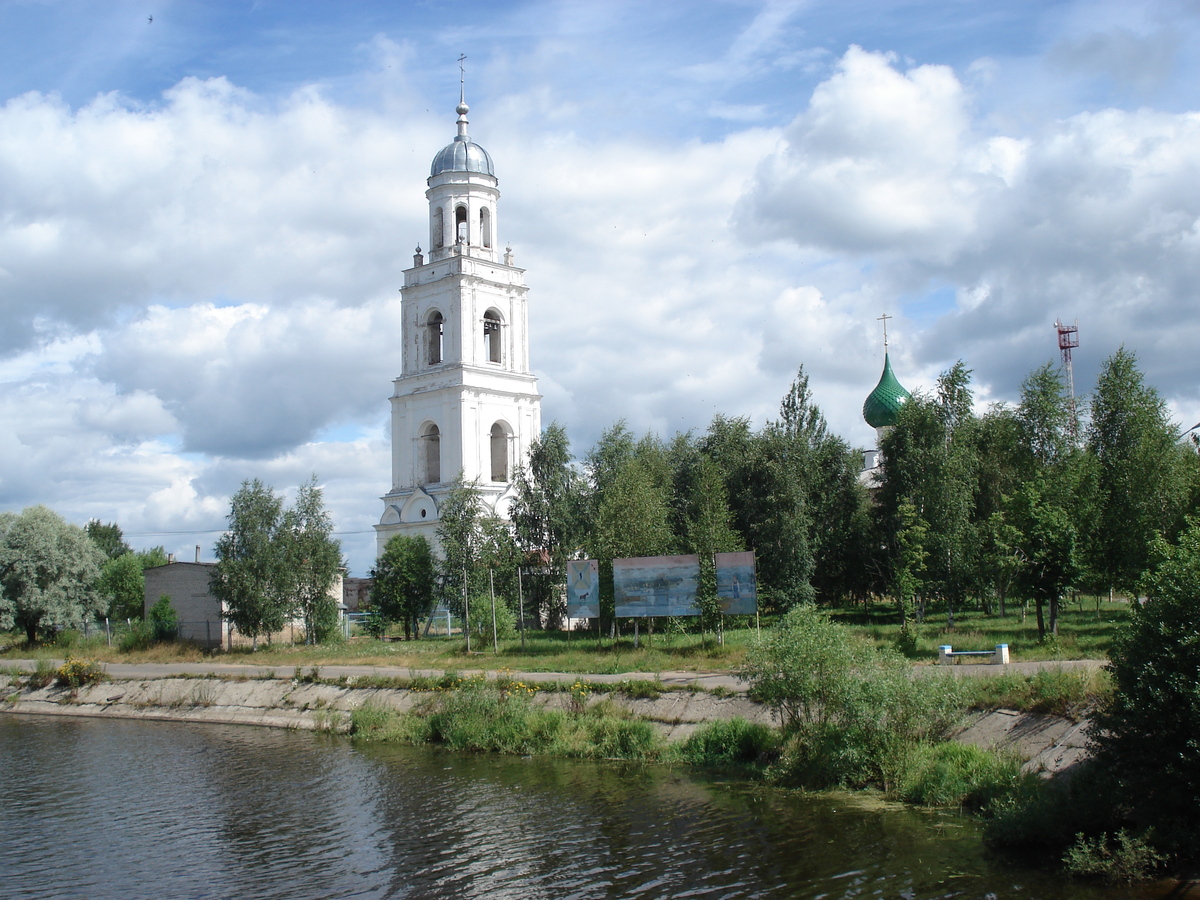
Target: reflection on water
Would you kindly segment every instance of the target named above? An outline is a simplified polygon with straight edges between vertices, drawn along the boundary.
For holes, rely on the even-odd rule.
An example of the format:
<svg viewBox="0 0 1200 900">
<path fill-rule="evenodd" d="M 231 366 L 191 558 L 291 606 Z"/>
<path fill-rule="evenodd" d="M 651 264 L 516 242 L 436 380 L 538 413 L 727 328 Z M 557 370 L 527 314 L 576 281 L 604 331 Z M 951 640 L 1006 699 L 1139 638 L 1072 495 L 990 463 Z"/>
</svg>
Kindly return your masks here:
<svg viewBox="0 0 1200 900">
<path fill-rule="evenodd" d="M 411 748 L 354 746 L 344 739 L 253 728 L 0 715 L 0 898 L 290 898 L 695 898 L 717 897 L 904 898 L 1102 898 L 1131 896 L 1008 867 L 985 853 L 970 819 L 870 803 L 852 796 L 809 797 L 741 784 L 727 784 L 660 767 L 467 756 Z"/>
</svg>

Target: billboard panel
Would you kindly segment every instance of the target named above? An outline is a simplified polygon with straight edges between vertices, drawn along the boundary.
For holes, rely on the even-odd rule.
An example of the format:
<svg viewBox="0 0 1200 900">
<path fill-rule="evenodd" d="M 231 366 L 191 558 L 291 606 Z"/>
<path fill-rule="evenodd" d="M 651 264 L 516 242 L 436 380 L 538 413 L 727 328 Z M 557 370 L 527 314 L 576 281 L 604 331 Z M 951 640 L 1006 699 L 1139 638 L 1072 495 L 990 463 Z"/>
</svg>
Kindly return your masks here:
<svg viewBox="0 0 1200 900">
<path fill-rule="evenodd" d="M 755 614 L 757 610 L 757 592 L 755 566 L 755 555 L 753 551 L 720 553 L 715 554 L 715 561 L 718 599 L 723 613 L 728 615 Z"/>
<path fill-rule="evenodd" d="M 599 574 L 597 560 L 568 560 L 567 565 L 567 617 L 572 618 L 598 618 L 600 614 L 599 595 Z"/>
<path fill-rule="evenodd" d="M 617 617 L 685 616 L 700 615 L 696 600 L 697 583 L 699 576 L 699 561 L 696 555 L 668 556 L 613 560 L 614 589 Z"/>
</svg>

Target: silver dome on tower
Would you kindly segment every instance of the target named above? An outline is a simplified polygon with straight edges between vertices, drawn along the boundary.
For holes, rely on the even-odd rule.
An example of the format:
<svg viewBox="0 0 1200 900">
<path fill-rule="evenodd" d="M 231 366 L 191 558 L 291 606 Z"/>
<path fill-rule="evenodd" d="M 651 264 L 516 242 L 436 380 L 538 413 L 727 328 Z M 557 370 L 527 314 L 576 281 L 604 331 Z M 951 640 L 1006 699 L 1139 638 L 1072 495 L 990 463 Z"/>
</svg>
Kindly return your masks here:
<svg viewBox="0 0 1200 900">
<path fill-rule="evenodd" d="M 468 121 L 466 117 L 469 107 L 461 98 L 456 110 L 459 115 L 457 122 L 458 132 L 453 141 L 437 153 L 432 162 L 430 178 L 446 173 L 462 172 L 467 173 L 477 173 L 495 177 L 492 159 L 485 149 L 470 139 L 467 134 Z"/>
</svg>

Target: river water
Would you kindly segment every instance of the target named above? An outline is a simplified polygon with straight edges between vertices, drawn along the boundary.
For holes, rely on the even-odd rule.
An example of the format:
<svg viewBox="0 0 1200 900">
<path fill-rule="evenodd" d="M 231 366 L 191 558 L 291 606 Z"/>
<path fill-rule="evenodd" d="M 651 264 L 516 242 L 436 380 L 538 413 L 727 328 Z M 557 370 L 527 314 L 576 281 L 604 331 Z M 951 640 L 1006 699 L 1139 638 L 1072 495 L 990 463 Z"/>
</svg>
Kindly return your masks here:
<svg viewBox="0 0 1200 900">
<path fill-rule="evenodd" d="M 356 746 L 344 738 L 258 728 L 0 714 L 0 898 L 170 899 L 175 898 L 614 898 L 967 898 L 1085 900 L 1133 896 L 1129 890 L 1108 890 L 1013 867 L 985 852 L 973 821 L 955 814 L 912 810 L 848 795 L 809 796 L 715 779 L 668 767 L 471 756 L 407 747 Z"/>
</svg>

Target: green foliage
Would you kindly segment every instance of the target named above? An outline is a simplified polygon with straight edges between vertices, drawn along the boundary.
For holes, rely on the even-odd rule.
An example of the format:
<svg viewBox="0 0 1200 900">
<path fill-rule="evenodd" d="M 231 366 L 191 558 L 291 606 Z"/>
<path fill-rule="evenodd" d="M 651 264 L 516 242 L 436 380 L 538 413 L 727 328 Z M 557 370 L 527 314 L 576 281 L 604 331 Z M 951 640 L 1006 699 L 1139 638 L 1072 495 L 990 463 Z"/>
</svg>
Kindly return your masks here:
<svg viewBox="0 0 1200 900">
<path fill-rule="evenodd" d="M 1076 841 L 1068 850 L 1063 859 L 1063 864 L 1067 872 L 1078 877 L 1098 878 L 1111 882 L 1128 884 L 1149 879 L 1152 875 L 1166 860 L 1164 856 L 1153 849 L 1146 837 L 1132 834 L 1125 829 L 1120 829 L 1115 834 L 1103 833 L 1090 839 L 1081 833 L 1076 836 Z"/>
<path fill-rule="evenodd" d="M 91 519 L 84 528 L 87 535 L 109 560 L 114 560 L 132 551 L 128 544 L 123 540 L 123 533 L 119 526 L 115 523 L 102 524 L 98 519 Z"/>
<path fill-rule="evenodd" d="M 659 699 L 664 689 L 660 679 L 651 680 L 645 679 L 623 679 L 618 686 L 618 690 L 631 699 Z"/>
<path fill-rule="evenodd" d="M 566 430 L 557 423 L 552 423 L 530 447 L 527 464 L 517 472 L 514 482 L 515 497 L 510 513 L 519 546 L 528 553 L 543 555 L 537 568 L 549 568 L 551 572 L 529 575 L 525 581 L 526 596 L 530 599 L 530 608 L 556 624 L 562 611 L 559 607 L 557 586 L 565 576 L 565 562 L 583 543 L 586 484 L 573 465 Z"/>
<path fill-rule="evenodd" d="M 972 708 L 985 709 L 1005 708 L 1025 712 L 1053 715 L 1076 719 L 1112 694 L 1110 680 L 1104 672 L 1089 670 L 1071 670 L 1053 667 L 1041 669 L 1034 674 L 1006 673 L 986 678 L 970 679 L 965 686 L 967 702 Z"/>
<path fill-rule="evenodd" d="M 436 563 L 426 538 L 420 536 L 396 535 L 390 538 L 370 574 L 374 581 L 372 589 L 372 613 L 379 621 L 369 625 L 368 632 L 380 638 L 388 620 L 402 622 L 406 638 L 419 637 L 418 619 L 429 614 L 435 604 L 435 585 Z"/>
<path fill-rule="evenodd" d="M 67 655 L 63 663 L 58 669 L 56 675 L 56 681 L 60 685 L 76 689 L 82 686 L 99 683 L 109 679 L 99 663 L 93 660 L 77 659 Z"/>
<path fill-rule="evenodd" d="M 135 554 L 142 566 L 143 570 L 168 564 L 170 559 L 162 545 L 139 551 Z"/>
<path fill-rule="evenodd" d="M 899 532 L 917 522 L 924 531 L 919 545 L 928 555 L 920 571 L 909 565 L 907 576 L 912 582 L 904 589 L 940 597 L 951 610 L 962 603 L 974 578 L 975 533 L 973 525 L 979 456 L 978 445 L 979 423 L 971 410 L 970 372 L 961 361 L 940 376 L 935 396 L 916 394 L 901 406 L 895 427 L 882 441 L 884 479 L 879 494 L 879 526 L 895 570 L 901 550 Z M 903 516 L 901 510 L 911 505 L 911 512 Z"/>
<path fill-rule="evenodd" d="M 1200 843 L 1200 811 L 1193 800 L 1200 794 L 1200 651 L 1200 521 L 1193 521 L 1175 546 L 1160 540 L 1153 546 L 1154 565 L 1142 583 L 1149 600 L 1133 606 L 1127 626 L 1118 634 L 1109 656 L 1114 695 L 1096 720 L 1097 760 L 1117 783 L 1116 801 L 1156 828 L 1160 838 L 1171 850 L 1193 854 Z"/>
<path fill-rule="evenodd" d="M 491 645 L 493 638 L 493 609 L 490 597 L 485 595 L 471 597 L 469 621 L 471 633 L 476 649 Z M 495 620 L 496 638 L 500 641 L 511 640 L 517 633 L 516 617 L 503 598 L 497 597 L 495 601 Z"/>
<path fill-rule="evenodd" d="M 953 679 L 912 679 L 907 662 L 890 651 L 877 651 L 847 629 L 831 622 L 827 614 L 810 605 L 792 609 L 763 642 L 751 648 L 740 676 L 750 683 L 750 696 L 774 709 L 787 736 L 776 773 L 780 779 L 818 788 L 838 784 L 856 786 L 874 783 L 887 790 L 895 787 L 915 746 L 938 737 L 958 715 L 961 688 Z"/>
<path fill-rule="evenodd" d="M 97 591 L 104 597 L 108 604 L 107 615 L 116 620 L 142 618 L 144 610 L 145 591 L 142 561 L 131 551 L 106 561 L 96 585 Z"/>
<path fill-rule="evenodd" d="M 121 652 L 127 653 L 143 651 L 148 649 L 155 643 L 155 630 L 153 625 L 148 622 L 138 620 L 132 622 L 129 628 L 121 634 L 118 640 L 118 647 Z"/>
<path fill-rule="evenodd" d="M 148 621 L 153 633 L 153 637 L 156 642 L 173 640 L 178 634 L 178 614 L 172 606 L 169 595 L 163 594 L 149 611 L 148 616 Z"/>
<path fill-rule="evenodd" d="M 768 763 L 778 754 L 779 736 L 777 731 L 762 724 L 751 723 L 739 718 L 727 720 L 717 720 L 702 725 L 685 740 L 680 751 L 682 758 L 692 764 L 725 767 L 745 766 L 760 767 Z"/>
<path fill-rule="evenodd" d="M 80 626 L 86 616 L 101 613 L 106 605 L 94 587 L 105 560 L 104 555 L 82 529 L 68 524 L 46 507 L 35 505 L 18 514 L 0 512 L 0 630 L 18 626 L 25 631 L 28 643 L 34 643 L 40 633 L 56 628 Z"/>
<path fill-rule="evenodd" d="M 389 626 L 389 620 L 386 614 L 382 610 L 374 605 L 367 613 L 362 625 L 364 631 L 371 637 L 377 640 L 382 640 L 386 634 Z"/>
<path fill-rule="evenodd" d="M 1020 779 L 1020 759 L 1014 756 L 1007 756 L 973 746 L 954 743 L 941 743 L 933 745 L 923 745 L 916 749 L 903 775 L 898 794 L 904 801 L 929 806 L 962 806 L 980 809 L 1011 792 Z"/>
<path fill-rule="evenodd" d="M 213 595 L 227 604 L 227 616 L 239 631 L 254 639 L 280 631 L 292 616 L 304 618 L 306 641 L 313 643 L 339 635 L 337 599 L 329 595 L 341 564 L 340 544 L 332 538 L 332 524 L 324 508 L 322 495 L 314 476 L 299 487 L 294 507 L 285 509 L 281 497 L 259 480 L 245 481 L 230 501 L 229 528 L 216 543 L 217 563 L 209 585 Z"/>
<path fill-rule="evenodd" d="M 340 543 L 332 537 L 332 521 L 323 504 L 323 494 L 315 475 L 299 486 L 294 504 L 283 512 L 276 538 L 282 560 L 280 574 L 282 581 L 278 588 L 291 610 L 304 620 L 306 643 L 322 643 L 340 636 L 338 603 L 341 598 L 330 596 L 342 563 Z"/>
<path fill-rule="evenodd" d="M 284 504 L 273 490 L 258 479 L 244 482 L 231 499 L 231 508 L 228 518 L 229 528 L 216 543 L 217 564 L 210 580 L 210 589 L 214 596 L 226 604 L 228 618 L 240 632 L 254 639 L 281 630 L 287 619 L 287 603 L 282 591 L 284 559 L 276 539 Z"/>
<path fill-rule="evenodd" d="M 56 679 L 58 669 L 50 659 L 39 658 L 36 662 L 34 671 L 27 676 L 26 683 L 30 688 L 37 689 L 46 687 Z"/>
<path fill-rule="evenodd" d="M 502 687 L 477 678 L 457 683 L 408 714 L 366 704 L 352 714 L 352 732 L 358 739 L 440 743 L 452 749 L 525 755 L 554 755 L 580 758 L 653 759 L 662 755 L 664 744 L 651 723 L 635 719 L 610 704 L 600 703 L 574 712 L 546 709 L 533 703 L 530 686 L 512 683 Z"/>
<path fill-rule="evenodd" d="M 1091 566 L 1100 583 L 1125 590 L 1133 590 L 1149 561 L 1150 548 L 1156 536 L 1171 533 L 1179 525 L 1186 494 L 1186 483 L 1181 475 L 1176 447 L 1177 426 L 1170 420 L 1166 405 L 1155 389 L 1145 384 L 1134 354 L 1122 347 L 1103 364 L 1091 405 L 1091 420 L 1087 435 L 1088 448 L 1097 463 L 1095 484 L 1097 509 L 1090 541 Z"/>
</svg>

